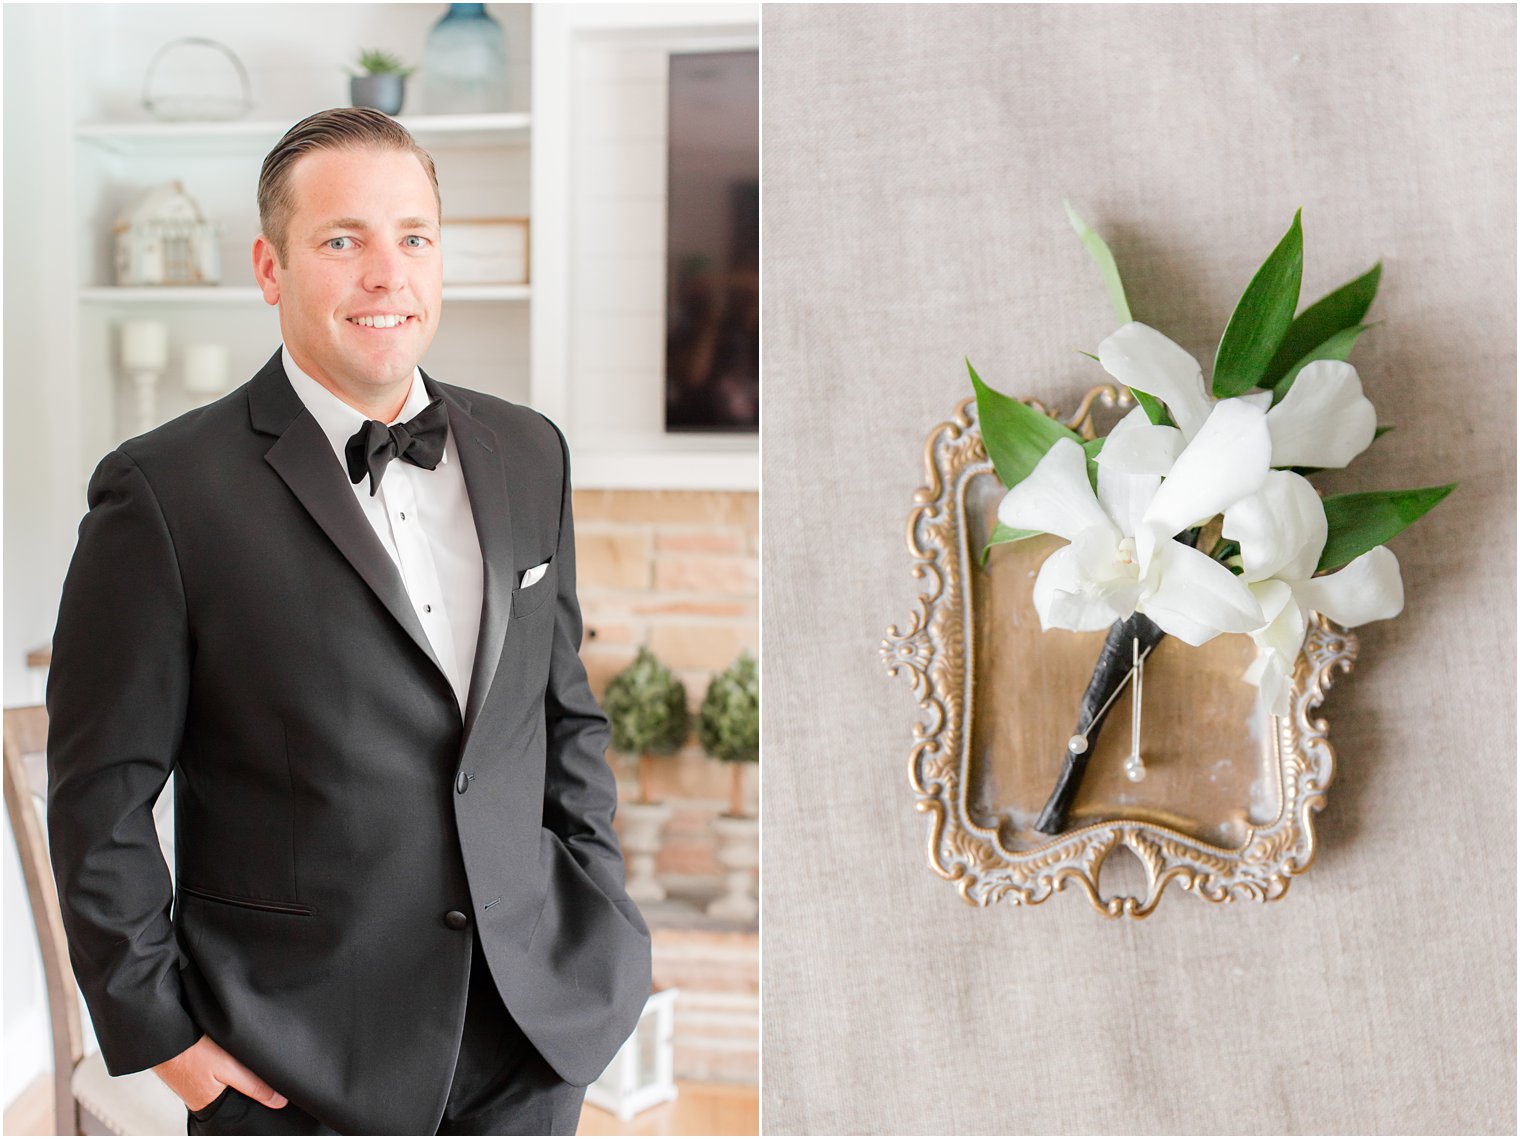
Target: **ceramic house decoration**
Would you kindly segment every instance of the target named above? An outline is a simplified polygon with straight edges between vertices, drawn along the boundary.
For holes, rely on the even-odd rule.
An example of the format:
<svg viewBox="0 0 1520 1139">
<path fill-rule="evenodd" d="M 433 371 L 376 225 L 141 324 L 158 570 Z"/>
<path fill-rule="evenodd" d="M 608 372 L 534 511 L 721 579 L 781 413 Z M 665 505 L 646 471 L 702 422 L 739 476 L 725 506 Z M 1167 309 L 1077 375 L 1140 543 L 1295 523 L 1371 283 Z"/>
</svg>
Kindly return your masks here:
<svg viewBox="0 0 1520 1139">
<path fill-rule="evenodd" d="M 220 272 L 216 225 L 207 221 L 198 204 L 177 180 L 152 189 L 121 215 L 114 226 L 116 277 L 117 286 L 205 286 L 219 284 Z"/>
</svg>

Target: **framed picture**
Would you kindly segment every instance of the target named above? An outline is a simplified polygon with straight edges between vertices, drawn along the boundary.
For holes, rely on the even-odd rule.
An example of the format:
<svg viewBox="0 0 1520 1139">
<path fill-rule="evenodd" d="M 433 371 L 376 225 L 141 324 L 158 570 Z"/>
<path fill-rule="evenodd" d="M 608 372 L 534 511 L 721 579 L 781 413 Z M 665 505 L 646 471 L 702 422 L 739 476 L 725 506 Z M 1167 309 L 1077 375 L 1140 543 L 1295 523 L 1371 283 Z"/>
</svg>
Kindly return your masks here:
<svg viewBox="0 0 1520 1139">
<path fill-rule="evenodd" d="M 524 217 L 446 220 L 442 224 L 445 284 L 529 284 L 529 219 Z"/>
<path fill-rule="evenodd" d="M 1250 639 L 1222 636 L 1199 648 L 1163 642 L 1144 668 L 1143 694 L 1151 727 L 1144 744 L 1150 773 L 1142 783 L 1126 771 L 1125 752 L 1139 755 L 1138 682 L 1114 706 L 1115 725 L 1091 746 L 1092 766 L 1059 834 L 1041 828 L 1059 766 L 1080 737 L 1072 736 L 1078 700 L 1104 640 L 1103 632 L 1044 637 L 1029 586 L 1057 541 L 1046 534 L 1001 546 L 983 561 L 1004 491 L 984 448 L 973 400 L 965 400 L 954 417 L 931 430 L 924 452 L 928 485 L 917 491 L 905 531 L 915 578 L 931 584 L 908 625 L 891 627 L 880 651 L 888 672 L 912 681 L 924 719 L 913 727 L 908 768 L 920 811 L 928 817 L 930 866 L 972 904 L 1035 905 L 1074 885 L 1106 917 L 1142 918 L 1153 912 L 1169 882 L 1210 902 L 1278 899 L 1315 858 L 1314 813 L 1323 807 L 1336 763 L 1325 720 L 1316 713 L 1335 674 L 1348 672 L 1359 651 L 1355 635 L 1315 614 L 1290 683 L 1290 716 L 1269 717 L 1241 677 L 1255 653 Z M 1127 847 L 1144 869 L 1144 895 L 1100 894 L 1100 870 L 1110 854 Z M 1091 440 L 1094 406 L 1128 407 L 1128 395 L 1108 385 L 1090 391 L 1066 426 Z"/>
</svg>

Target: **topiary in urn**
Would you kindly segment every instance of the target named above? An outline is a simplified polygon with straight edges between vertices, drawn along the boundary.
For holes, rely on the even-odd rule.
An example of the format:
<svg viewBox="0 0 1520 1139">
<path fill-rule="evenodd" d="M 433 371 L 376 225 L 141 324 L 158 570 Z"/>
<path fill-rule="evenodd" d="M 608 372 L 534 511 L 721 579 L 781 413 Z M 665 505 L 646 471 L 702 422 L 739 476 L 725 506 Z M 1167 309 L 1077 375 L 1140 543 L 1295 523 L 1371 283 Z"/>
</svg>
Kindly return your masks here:
<svg viewBox="0 0 1520 1139">
<path fill-rule="evenodd" d="M 733 765 L 729 815 L 743 818 L 743 764 L 759 762 L 759 703 L 757 662 L 745 651 L 730 667 L 715 677 L 710 684 L 698 716 L 697 731 L 700 742 L 710 756 Z"/>
<path fill-rule="evenodd" d="M 685 743 L 691 729 L 685 687 L 677 677 L 645 647 L 641 647 L 633 663 L 609 682 L 602 702 L 611 724 L 613 747 L 624 753 L 639 756 L 639 803 L 651 803 L 649 792 L 649 760 L 653 755 L 671 755 Z"/>
</svg>

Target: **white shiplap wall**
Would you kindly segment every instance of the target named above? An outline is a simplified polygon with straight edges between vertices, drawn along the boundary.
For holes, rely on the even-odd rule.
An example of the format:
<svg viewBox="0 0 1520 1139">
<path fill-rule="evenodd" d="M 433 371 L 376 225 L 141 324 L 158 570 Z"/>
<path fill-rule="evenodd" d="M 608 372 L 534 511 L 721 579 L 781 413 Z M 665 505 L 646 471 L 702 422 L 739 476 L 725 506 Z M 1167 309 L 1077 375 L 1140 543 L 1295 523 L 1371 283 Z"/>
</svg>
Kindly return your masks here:
<svg viewBox="0 0 1520 1139">
<path fill-rule="evenodd" d="M 664 374 L 668 60 L 671 52 L 755 48 L 759 46 L 759 7 L 751 4 L 571 5 L 542 8 L 535 16 L 535 201 L 566 200 L 563 227 L 551 223 L 535 228 L 535 264 L 546 303 L 535 307 L 533 399 L 565 428 L 572 445 L 578 487 L 668 489 L 758 489 L 758 440 L 753 436 L 664 434 Z"/>
</svg>

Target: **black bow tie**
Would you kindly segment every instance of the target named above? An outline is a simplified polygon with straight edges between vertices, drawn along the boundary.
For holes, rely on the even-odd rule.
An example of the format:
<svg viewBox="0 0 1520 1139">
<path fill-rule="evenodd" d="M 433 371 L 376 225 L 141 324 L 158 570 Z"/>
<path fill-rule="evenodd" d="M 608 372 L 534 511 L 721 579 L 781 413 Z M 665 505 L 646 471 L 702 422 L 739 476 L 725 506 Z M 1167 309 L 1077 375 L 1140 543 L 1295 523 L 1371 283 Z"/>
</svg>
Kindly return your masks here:
<svg viewBox="0 0 1520 1139">
<path fill-rule="evenodd" d="M 369 473 L 371 497 L 375 494 L 389 462 L 398 457 L 429 470 L 436 469 L 443 456 L 448 432 L 447 412 L 440 397 L 434 399 L 410 421 L 389 426 L 377 420 L 367 420 L 349 440 L 345 449 L 349 477 L 356 485 Z"/>
</svg>

